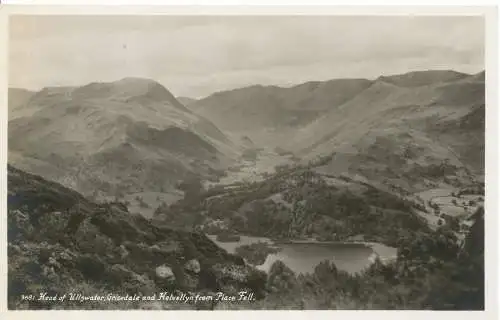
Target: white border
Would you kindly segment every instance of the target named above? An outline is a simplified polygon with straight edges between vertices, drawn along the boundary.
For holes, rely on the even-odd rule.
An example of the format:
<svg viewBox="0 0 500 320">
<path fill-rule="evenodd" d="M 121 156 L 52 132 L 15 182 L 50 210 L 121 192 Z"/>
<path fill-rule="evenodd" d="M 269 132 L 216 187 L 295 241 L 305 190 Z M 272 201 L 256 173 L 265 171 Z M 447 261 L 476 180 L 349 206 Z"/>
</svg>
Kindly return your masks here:
<svg viewBox="0 0 500 320">
<path fill-rule="evenodd" d="M 88 312 L 93 316 L 100 316 L 110 318 L 133 318 L 140 317 L 146 312 L 148 318 L 158 318 L 168 316 L 179 318 L 214 316 L 223 318 L 236 316 L 246 318 L 267 316 L 272 317 L 286 317 L 290 320 L 309 317 L 332 317 L 349 318 L 365 317 L 387 319 L 415 318 L 440 319 L 452 317 L 456 320 L 474 317 L 490 319 L 498 318 L 498 238 L 498 185 L 499 172 L 496 167 L 498 160 L 498 137 L 500 132 L 498 118 L 498 22 L 496 10 L 492 7 L 406 6 L 359 6 L 324 6 L 332 1 L 314 1 L 315 6 L 305 6 L 297 1 L 288 1 L 302 6 L 183 6 L 157 7 L 149 4 L 165 4 L 158 1 L 148 1 L 148 6 L 122 6 L 135 1 L 106 1 L 106 6 L 13 6 L 9 5 L 0 7 L 0 44 L 0 48 L 8 49 L 7 45 L 8 15 L 17 14 L 27 14 L 130 15 L 162 14 L 177 15 L 193 14 L 208 15 L 365 15 L 486 15 L 486 99 L 487 103 L 486 114 L 486 226 L 486 311 L 482 312 L 390 311 L 241 311 L 230 312 L 218 311 L 213 312 L 193 311 L 108 311 L 90 311 L 85 312 L 73 311 L 9 311 L 7 317 L 24 319 L 30 317 L 41 319 L 65 318 L 69 317 L 77 319 L 89 317 Z M 2 311 L 6 310 L 6 274 L 7 268 L 6 245 L 6 181 L 4 173 L 0 184 L 2 216 L 0 232 L 3 236 L 3 244 L 0 248 L 1 256 L 0 272 L 3 276 L 0 297 L 0 306 Z M 3 72 L 0 82 L 0 97 L 3 99 L 0 160 L 5 169 L 7 161 L 7 73 Z M 0 50 L 0 70 L 7 70 L 7 50 Z M 46 3 L 57 4 L 57 1 L 37 1 L 37 3 Z M 433 4 L 437 1 L 421 1 L 420 4 Z M 96 0 L 86 2 L 90 4 L 103 3 Z M 271 1 L 253 1 L 258 4 L 269 3 Z M 207 4 L 207 1 L 190 2 L 190 4 L 199 3 Z M 474 3 L 462 1 L 458 3 L 469 5 Z M 219 1 L 218 4 L 228 4 L 229 1 Z M 74 2 L 66 0 L 58 4 Z M 15 1 L 25 3 L 30 1 Z"/>
</svg>

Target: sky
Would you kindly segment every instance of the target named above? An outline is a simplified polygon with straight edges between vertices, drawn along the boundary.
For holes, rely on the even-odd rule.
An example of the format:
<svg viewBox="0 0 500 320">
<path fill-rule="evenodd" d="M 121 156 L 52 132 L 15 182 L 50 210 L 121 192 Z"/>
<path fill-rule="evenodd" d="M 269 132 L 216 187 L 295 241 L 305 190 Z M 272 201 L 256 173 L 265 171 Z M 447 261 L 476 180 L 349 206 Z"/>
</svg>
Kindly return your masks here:
<svg viewBox="0 0 500 320">
<path fill-rule="evenodd" d="M 156 80 L 177 96 L 201 98 L 214 92 L 258 84 L 288 86 L 310 81 L 319 81 L 340 78 L 364 78 L 373 79 L 379 76 L 429 69 L 449 69 L 469 73 L 484 71 L 484 19 L 478 16 L 243 16 L 63 16 L 23 15 L 9 17 L 9 86 L 37 90 L 47 86 L 76 86 L 94 82 L 107 82 L 129 77 L 142 77 Z"/>
</svg>

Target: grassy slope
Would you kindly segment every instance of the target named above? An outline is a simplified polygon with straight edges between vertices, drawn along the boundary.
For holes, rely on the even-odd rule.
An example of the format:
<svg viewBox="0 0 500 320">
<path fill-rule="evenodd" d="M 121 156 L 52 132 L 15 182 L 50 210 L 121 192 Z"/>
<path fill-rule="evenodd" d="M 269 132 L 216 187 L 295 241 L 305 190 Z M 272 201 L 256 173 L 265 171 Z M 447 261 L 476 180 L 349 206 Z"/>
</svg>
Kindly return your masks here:
<svg viewBox="0 0 500 320">
<path fill-rule="evenodd" d="M 19 115 L 16 111 L 20 108 L 14 102 L 10 109 L 13 115 L 9 122 L 9 148 L 15 155 L 9 157 L 9 161 L 25 170 L 43 175 L 87 194 L 95 189 L 113 195 L 114 190 L 108 190 L 110 185 L 119 186 L 132 192 L 142 191 L 141 187 L 153 191 L 159 191 L 192 174 L 200 174 L 210 177 L 217 175 L 216 171 L 227 167 L 239 153 L 238 148 L 208 120 L 194 114 L 183 106 L 161 85 L 146 79 L 125 79 L 111 83 L 97 83 L 75 88 L 47 88 L 32 95 L 22 108 L 32 113 Z M 55 165 L 63 170 L 54 176 L 52 170 L 44 171 L 44 167 Z"/>
<path fill-rule="evenodd" d="M 484 82 L 474 76 L 461 77 L 450 82 L 440 82 L 423 85 L 417 80 L 415 86 L 410 86 L 404 80 L 390 82 L 380 79 L 348 102 L 325 115 L 309 125 L 300 129 L 293 141 L 293 147 L 303 150 L 297 154 L 309 159 L 331 154 L 333 158 L 320 169 L 324 173 L 339 174 L 346 173 L 362 175 L 369 180 L 382 182 L 385 178 L 391 183 L 409 190 L 416 190 L 434 187 L 428 180 L 439 180 L 453 185 L 453 182 L 444 181 L 445 176 L 449 175 L 450 180 L 458 180 L 458 184 L 471 183 L 484 172 Z M 445 173 L 436 169 L 444 164 Z"/>
</svg>

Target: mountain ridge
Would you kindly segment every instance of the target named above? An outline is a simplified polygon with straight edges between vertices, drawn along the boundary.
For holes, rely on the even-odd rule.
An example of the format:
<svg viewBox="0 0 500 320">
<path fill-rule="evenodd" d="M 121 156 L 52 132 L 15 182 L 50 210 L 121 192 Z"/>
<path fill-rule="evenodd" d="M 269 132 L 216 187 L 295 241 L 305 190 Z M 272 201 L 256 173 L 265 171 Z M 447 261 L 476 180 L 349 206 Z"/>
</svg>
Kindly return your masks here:
<svg viewBox="0 0 500 320">
<path fill-rule="evenodd" d="M 67 170 L 67 174 L 55 177 L 45 176 L 61 182 L 72 181 L 68 186 L 87 194 L 93 191 L 91 185 L 79 188 L 76 184 L 88 185 L 86 180 L 101 180 L 106 186 L 110 182 L 121 184 L 124 179 L 123 172 L 129 172 L 131 177 L 137 176 L 137 168 L 148 171 L 139 175 L 155 177 L 162 168 L 175 174 L 167 178 L 162 185 L 158 179 L 153 179 L 152 185 L 143 187 L 159 189 L 169 188 L 188 176 L 195 174 L 212 177 L 217 170 L 222 170 L 236 159 L 240 151 L 235 143 L 208 120 L 195 114 L 184 106 L 165 88 L 155 80 L 139 78 L 124 78 L 115 82 L 93 83 L 79 87 L 45 88 L 33 94 L 23 107 L 24 113 L 13 110 L 9 123 L 9 152 L 14 155 L 9 159 L 26 170 L 42 174 L 45 166 L 38 166 L 31 159 L 50 163 L 56 156 L 60 165 Z M 142 152 L 132 161 L 123 155 L 123 148 L 127 148 L 127 144 Z M 87 172 L 87 177 L 79 175 L 82 170 Z M 110 163 L 101 161 L 110 158 L 115 160 Z M 114 177 L 106 176 L 113 171 Z M 139 179 L 147 184 L 147 179 Z M 123 183 L 131 188 L 130 183 Z"/>
<path fill-rule="evenodd" d="M 439 84 L 443 85 L 464 80 L 473 76 L 468 74 L 449 70 L 428 70 L 426 71 L 413 71 L 405 73 L 379 77 L 373 80 L 358 78 L 335 79 L 324 81 L 311 81 L 288 87 L 255 85 L 218 92 L 198 100 L 190 105 L 191 109 L 213 121 L 220 128 L 226 131 L 248 136 L 256 141 L 266 142 L 270 140 L 276 146 L 282 144 L 279 137 L 279 133 L 286 137 L 294 131 L 312 123 L 329 112 L 346 104 L 366 90 L 373 90 L 379 86 L 382 91 L 384 86 L 392 85 L 402 89 L 412 89 L 422 91 L 426 87 Z M 276 132 L 276 138 L 272 134 Z"/>
</svg>

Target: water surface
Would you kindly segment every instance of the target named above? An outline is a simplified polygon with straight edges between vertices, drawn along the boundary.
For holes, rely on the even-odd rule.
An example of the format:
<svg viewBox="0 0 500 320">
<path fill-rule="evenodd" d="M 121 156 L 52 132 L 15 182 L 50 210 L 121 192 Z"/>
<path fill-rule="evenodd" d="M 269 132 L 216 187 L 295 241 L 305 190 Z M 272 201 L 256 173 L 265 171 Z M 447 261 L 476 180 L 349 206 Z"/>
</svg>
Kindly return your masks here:
<svg viewBox="0 0 500 320">
<path fill-rule="evenodd" d="M 259 269 L 268 272 L 274 262 L 280 260 L 297 273 L 312 273 L 317 265 L 324 260 L 329 260 L 334 262 L 339 269 L 352 273 L 360 272 L 367 267 L 373 262 L 377 254 L 384 260 L 393 258 L 396 254 L 396 249 L 379 244 L 352 243 L 332 242 L 303 242 L 297 243 L 290 242 L 286 243 L 280 243 L 276 245 L 281 248 L 280 252 L 274 254 L 270 254 L 262 265 L 256 266 Z M 261 241 L 273 244 L 271 240 L 267 238 L 259 237 L 241 236 L 240 242 L 220 242 L 216 240 L 216 236 L 208 235 L 209 238 L 226 251 L 234 254 L 237 247 L 254 243 Z"/>
</svg>

